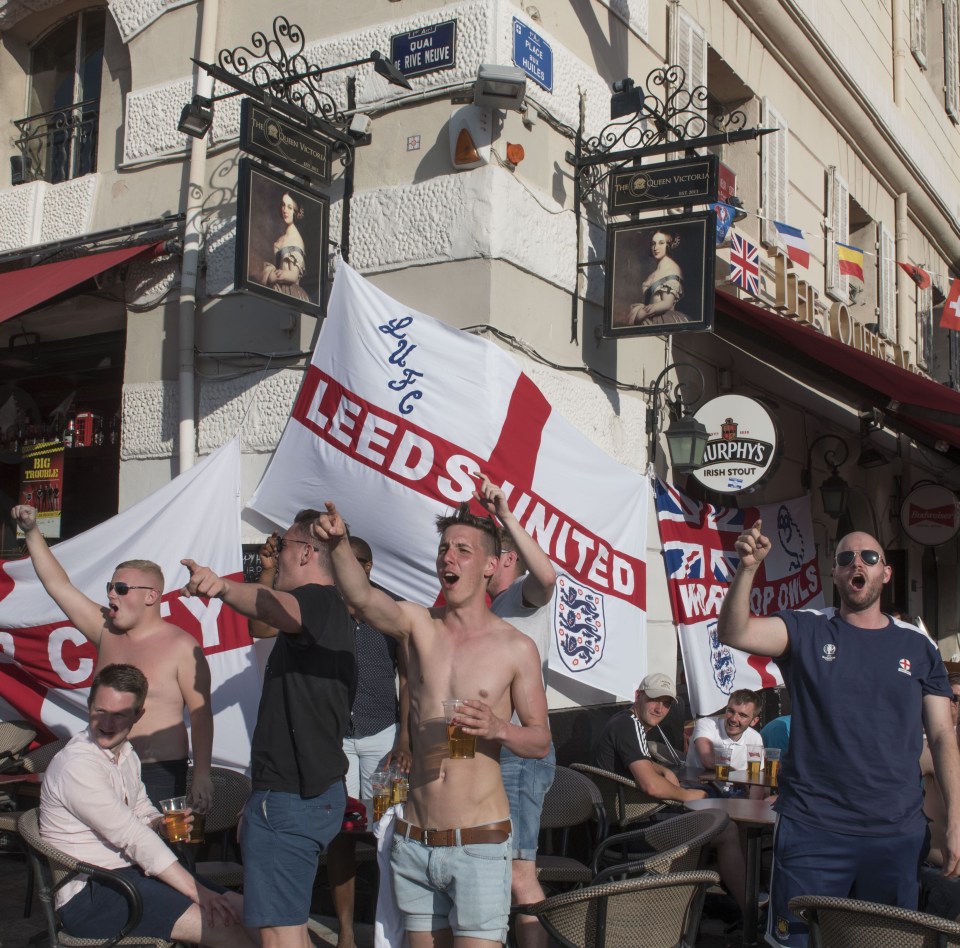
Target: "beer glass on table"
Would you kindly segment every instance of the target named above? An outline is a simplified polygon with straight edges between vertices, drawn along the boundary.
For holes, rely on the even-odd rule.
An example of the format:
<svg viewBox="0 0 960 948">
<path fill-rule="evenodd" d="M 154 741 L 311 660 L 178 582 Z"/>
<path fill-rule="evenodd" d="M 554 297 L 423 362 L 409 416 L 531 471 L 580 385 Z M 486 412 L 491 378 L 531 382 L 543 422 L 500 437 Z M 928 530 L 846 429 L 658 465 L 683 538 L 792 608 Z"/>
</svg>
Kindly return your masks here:
<svg viewBox="0 0 960 948">
<path fill-rule="evenodd" d="M 760 782 L 761 771 L 763 760 L 763 746 L 759 744 L 747 745 L 747 775 L 750 781 Z"/>
<path fill-rule="evenodd" d="M 777 783 L 780 764 L 781 752 L 780 748 L 774 748 L 770 747 L 765 749 L 765 776 L 769 781 L 771 786 L 776 787 Z"/>
<path fill-rule="evenodd" d="M 715 748 L 715 762 L 716 780 L 726 782 L 730 779 L 729 778 L 732 751 L 730 747 L 725 745 L 721 745 Z"/>
</svg>

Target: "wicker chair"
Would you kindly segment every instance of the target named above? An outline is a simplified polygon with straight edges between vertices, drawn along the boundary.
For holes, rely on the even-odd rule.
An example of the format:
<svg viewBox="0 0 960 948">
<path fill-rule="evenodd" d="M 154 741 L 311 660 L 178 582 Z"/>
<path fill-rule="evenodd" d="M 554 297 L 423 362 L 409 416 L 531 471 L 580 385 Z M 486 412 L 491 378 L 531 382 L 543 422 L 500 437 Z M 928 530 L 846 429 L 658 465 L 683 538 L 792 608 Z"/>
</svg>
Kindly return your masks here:
<svg viewBox="0 0 960 948">
<path fill-rule="evenodd" d="M 573 763 L 570 768 L 589 777 L 600 790 L 609 825 L 624 831 L 634 824 L 649 823 L 654 815 L 660 813 L 669 806 L 675 808 L 678 813 L 683 811 L 681 807 L 650 796 L 638 788 L 634 780 L 596 767 L 578 763 Z"/>
<path fill-rule="evenodd" d="M 810 941 L 812 948 L 957 948 L 960 944 L 960 924 L 940 917 L 896 907 L 856 900 L 823 896 L 799 896 L 790 900 L 789 908 L 810 924 Z"/>
<path fill-rule="evenodd" d="M 28 723 L 24 721 L 9 721 L 0 723 L 0 773 L 16 769 L 20 766 L 22 752 L 34 739 L 37 731 Z"/>
<path fill-rule="evenodd" d="M 128 933 L 136 926 L 142 914 L 142 901 L 139 893 L 124 877 L 115 872 L 83 863 L 57 850 L 42 839 L 39 832 L 39 809 L 34 809 L 21 814 L 18 825 L 18 831 L 28 850 L 28 855 L 36 878 L 39 882 L 39 897 L 46 918 L 50 947 L 60 946 L 102 948 L 137 945 L 152 948 L 169 948 L 173 943 L 163 939 L 135 936 L 128 937 Z M 61 887 L 81 874 L 104 880 L 120 890 L 128 904 L 129 917 L 119 932 L 109 938 L 78 938 L 64 932 L 55 905 L 55 895 Z"/>
<path fill-rule="evenodd" d="M 557 766 L 553 783 L 545 797 L 540 823 L 541 831 L 551 843 L 560 842 L 554 846 L 539 847 L 536 862 L 537 879 L 552 888 L 587 884 L 594 874 L 590 866 L 570 855 L 571 830 L 577 827 L 587 827 L 590 838 L 587 843 L 587 852 L 606 836 L 606 818 L 601 794 L 595 784 L 587 777 L 567 767 Z"/>
<path fill-rule="evenodd" d="M 719 881 L 717 872 L 695 871 L 660 875 L 651 875 L 625 881 L 585 887 L 551 897 L 524 910 L 538 918 L 549 934 L 566 948 L 674 948 L 683 944 L 691 906 L 708 886 Z"/>
<path fill-rule="evenodd" d="M 49 765 L 52 759 L 68 742 L 70 737 L 59 739 L 46 744 L 23 756 L 21 763 L 23 770 L 29 773 L 43 773 Z"/>
<path fill-rule="evenodd" d="M 720 810 L 703 810 L 695 812 L 685 813 L 640 829 L 607 837 L 594 852 L 591 864 L 595 874 L 592 884 L 650 873 L 667 873 L 702 868 L 709 843 L 721 833 L 729 822 L 729 817 Z M 632 859 L 601 868 L 618 849 L 621 853 L 634 854 Z"/>
<path fill-rule="evenodd" d="M 243 884 L 243 864 L 227 859 L 230 842 L 244 806 L 251 792 L 251 782 L 246 776 L 228 768 L 213 766 L 210 771 L 214 789 L 214 806 L 205 816 L 204 834 L 211 836 L 221 834 L 221 859 L 196 862 L 195 869 L 197 875 L 228 888 L 240 890 Z M 193 770 L 191 766 L 188 770 L 188 788 L 192 780 Z"/>
</svg>

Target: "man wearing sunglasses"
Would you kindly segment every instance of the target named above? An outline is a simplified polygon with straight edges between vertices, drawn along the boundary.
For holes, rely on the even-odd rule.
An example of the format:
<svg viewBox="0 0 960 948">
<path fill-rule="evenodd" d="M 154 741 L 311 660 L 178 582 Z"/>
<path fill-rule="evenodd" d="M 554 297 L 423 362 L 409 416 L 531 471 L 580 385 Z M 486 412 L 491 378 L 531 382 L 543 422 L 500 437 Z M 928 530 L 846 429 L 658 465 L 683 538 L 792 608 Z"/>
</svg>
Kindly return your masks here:
<svg viewBox="0 0 960 948">
<path fill-rule="evenodd" d="M 787 610 L 765 617 L 750 615 L 751 594 L 760 566 L 772 547 L 758 519 L 735 543 L 740 562 L 719 614 L 718 635 L 725 644 L 777 659 L 792 700 L 790 746 L 782 764 L 767 940 L 772 945 L 806 946 L 807 926 L 787 908 L 790 898 L 799 894 L 849 897 L 915 909 L 919 892 L 918 871 L 926 839 L 919 763 L 924 728 L 947 812 L 942 873 L 950 878 L 960 874 L 960 757 L 951 714 L 951 689 L 936 645 L 916 627 L 883 614 L 880 607 L 881 592 L 892 576 L 878 540 L 863 532 L 850 533 L 839 541 L 831 573 L 840 608 Z"/>
<path fill-rule="evenodd" d="M 213 787 L 210 775 L 213 733 L 213 720 L 210 701 L 210 668 L 196 639 L 161 617 L 164 578 L 159 565 L 147 560 L 128 560 L 118 565 L 106 586 L 107 604 L 106 609 L 75 587 L 37 528 L 35 508 L 23 505 L 14 508 L 11 515 L 25 535 L 27 549 L 43 588 L 73 624 L 97 649 L 96 672 L 110 664 L 129 664 L 146 671 L 150 693 L 141 716 L 131 730 L 130 740 L 142 763 L 142 779 L 155 806 L 164 798 L 185 795 L 190 744 L 183 717 L 185 706 L 191 718 L 193 774 L 190 790 L 191 804 L 197 812 L 206 812 L 213 801 Z"/>
</svg>

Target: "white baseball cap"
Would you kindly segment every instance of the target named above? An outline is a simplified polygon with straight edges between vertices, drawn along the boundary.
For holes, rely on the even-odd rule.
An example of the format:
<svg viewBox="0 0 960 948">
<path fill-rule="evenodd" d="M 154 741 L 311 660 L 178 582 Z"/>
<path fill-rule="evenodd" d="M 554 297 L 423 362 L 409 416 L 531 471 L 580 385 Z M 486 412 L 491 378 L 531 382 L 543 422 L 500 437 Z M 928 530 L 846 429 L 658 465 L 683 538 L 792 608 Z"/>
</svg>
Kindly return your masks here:
<svg viewBox="0 0 960 948">
<path fill-rule="evenodd" d="M 669 697 L 676 700 L 676 689 L 673 679 L 668 675 L 664 673 L 651 673 L 644 678 L 640 683 L 639 690 L 643 692 L 650 698 Z"/>
</svg>

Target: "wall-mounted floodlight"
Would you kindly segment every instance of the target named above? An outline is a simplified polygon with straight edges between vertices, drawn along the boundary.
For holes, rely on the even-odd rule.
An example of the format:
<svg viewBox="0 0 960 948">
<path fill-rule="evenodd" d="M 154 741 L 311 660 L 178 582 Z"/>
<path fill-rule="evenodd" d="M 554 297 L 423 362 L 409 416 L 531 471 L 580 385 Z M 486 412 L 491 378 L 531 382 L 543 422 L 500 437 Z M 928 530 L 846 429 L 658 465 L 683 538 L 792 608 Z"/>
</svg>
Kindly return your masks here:
<svg viewBox="0 0 960 948">
<path fill-rule="evenodd" d="M 202 139 L 208 132 L 213 122 L 213 103 L 211 99 L 196 94 L 189 103 L 183 107 L 178 125 L 178 131 L 195 138 Z"/>
<path fill-rule="evenodd" d="M 480 64 L 476 82 L 474 86 L 474 104 L 482 107 L 520 111 L 524 101 L 526 88 L 526 76 L 519 67 L 490 64 Z"/>
</svg>

